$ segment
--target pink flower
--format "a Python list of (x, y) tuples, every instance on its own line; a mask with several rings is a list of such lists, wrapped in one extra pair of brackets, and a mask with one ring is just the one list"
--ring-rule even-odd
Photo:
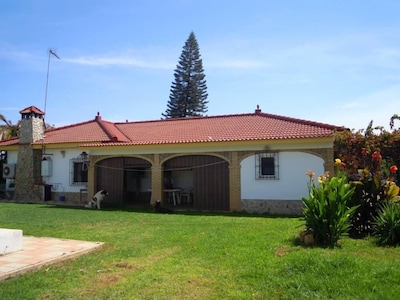
[(315, 173), (311, 170), (308, 170), (306, 173), (306, 175), (310, 177), (311, 178), (309, 179), (313, 181), (315, 177)]

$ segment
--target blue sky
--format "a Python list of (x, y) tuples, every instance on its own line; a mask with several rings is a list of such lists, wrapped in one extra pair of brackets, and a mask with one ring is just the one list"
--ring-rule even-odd
[(388, 126), (390, 117), (400, 111), (400, 0), (301, 1), (209, 0), (108, 0), (0, 0), (0, 112), (14, 123), (20, 118), (19, 111), (27, 106), (34, 105), (43, 110), (45, 105), (45, 96), (48, 50), (53, 49), (61, 59), (51, 56), (46, 110), (46, 122), (59, 126), (91, 120), (99, 112), (103, 119), (116, 122), (160, 119), (167, 106), (173, 75), (185, 42), (192, 30), (195, 34), (199, 45), (208, 87), (208, 115), (218, 115), (255, 112), (257, 104), (265, 112), (359, 129), (365, 128), (372, 119), (375, 125)]

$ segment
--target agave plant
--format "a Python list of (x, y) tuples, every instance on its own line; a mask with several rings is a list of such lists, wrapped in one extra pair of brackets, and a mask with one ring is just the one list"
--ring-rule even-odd
[(395, 202), (389, 202), (383, 204), (378, 212), (378, 215), (374, 219), (374, 228), (373, 235), (377, 237), (378, 244), (383, 245), (396, 245), (400, 244), (400, 205)]

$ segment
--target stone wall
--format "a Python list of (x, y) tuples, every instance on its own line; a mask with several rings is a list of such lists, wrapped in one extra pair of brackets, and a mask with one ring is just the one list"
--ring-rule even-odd
[(44, 192), (44, 188), (41, 184), (41, 150), (32, 150), (31, 145), (21, 145), (20, 143), (18, 150), (18, 159), (16, 168), (15, 191), (14, 195), (14, 199), (20, 201), (34, 202), (43, 201)]
[(87, 203), (87, 195), (86, 193), (82, 193), (82, 201), (81, 199), (81, 195), (80, 193), (68, 192), (52, 192), (51, 195), (51, 200), (54, 201), (64, 202), (66, 204), (77, 205), (81, 204), (83, 205)]
[(42, 117), (29, 116), (31, 117), (22, 117), (21, 122), (18, 152), (18, 157), (16, 169), (15, 190), (14, 199), (18, 201), (33, 202), (39, 202), (44, 200), (44, 186), (42, 185), (41, 168), (42, 150), (34, 150), (31, 143), (42, 139), (44, 135), (44, 126)]
[(242, 199), (241, 202), (243, 211), (250, 213), (266, 214), (275, 215), (290, 215), (295, 216), (302, 215), (302, 211), (303, 203), (301, 200), (271, 200), (249, 199)]
[(20, 132), (20, 138), (19, 143), (22, 144), (26, 144), (34, 142), (42, 139), (44, 134), (43, 121), (43, 119), (39, 118), (31, 117), (33, 118), (27, 118), (26, 120), (24, 117), (21, 121)]

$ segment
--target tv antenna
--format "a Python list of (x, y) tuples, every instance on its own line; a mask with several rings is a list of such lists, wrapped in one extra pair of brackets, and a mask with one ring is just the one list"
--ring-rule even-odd
[(49, 79), (50, 61), (51, 56), (53, 56), (60, 60), (60, 57), (51, 49), (49, 49), (48, 52), (48, 60), (47, 73), (46, 84), (45, 95), (44, 112), (43, 122), (45, 127), (46, 125), (44, 121), (46, 112), (47, 101), (48, 87)]

